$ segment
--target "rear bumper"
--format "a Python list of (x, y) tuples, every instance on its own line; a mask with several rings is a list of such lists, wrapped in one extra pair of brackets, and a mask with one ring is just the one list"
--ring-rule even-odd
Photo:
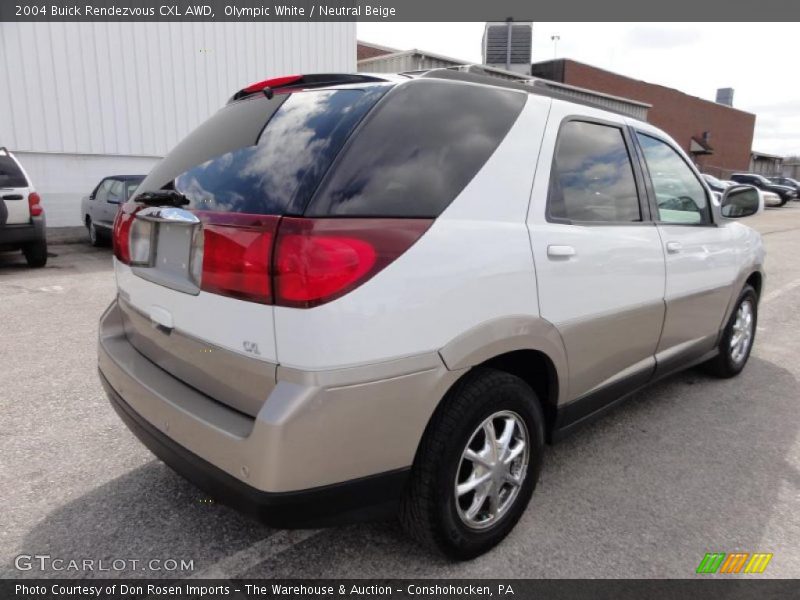
[(294, 492), (276, 493), (261, 491), (240, 481), (178, 444), (135, 412), (111, 386), (101, 371), (100, 378), (113, 407), (122, 420), (141, 442), (166, 464), (218, 501), (251, 515), (270, 525), (281, 527), (314, 527), (388, 517), (395, 513), (408, 475), (408, 468), (334, 485)]
[(17, 247), (32, 242), (42, 241), (46, 239), (45, 228), (45, 219), (43, 215), (31, 218), (32, 223), (20, 224), (10, 224), (0, 227), (0, 247)]
[(371, 379), (362, 368), (316, 373), (277, 368), (277, 381), (256, 417), (243, 414), (190, 387), (140, 354), (126, 339), (120, 309), (115, 300), (101, 319), (98, 357), (101, 380), (113, 406), (128, 427), (157, 457), (216, 499), (254, 515), (276, 527), (314, 526), (384, 517), (396, 510), (420, 437), (439, 399), (458, 374), (446, 369), (437, 354), (407, 360), (373, 369)]

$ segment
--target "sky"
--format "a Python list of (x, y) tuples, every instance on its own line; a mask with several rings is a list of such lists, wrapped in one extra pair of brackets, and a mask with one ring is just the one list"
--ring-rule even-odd
[[(734, 87), (734, 107), (757, 115), (753, 150), (780, 155), (800, 155), (800, 78), (794, 65), (797, 54), (798, 28), (796, 23), (554, 23), (534, 22), (532, 62), (561, 58), (569, 58), (638, 79), (678, 89), (686, 93), (713, 101), (718, 87)], [(357, 24), (357, 39), (406, 50), (416, 48), (476, 63), (481, 63), (481, 43), (485, 23), (362, 23)], [(560, 36), (557, 44), (550, 38)]]

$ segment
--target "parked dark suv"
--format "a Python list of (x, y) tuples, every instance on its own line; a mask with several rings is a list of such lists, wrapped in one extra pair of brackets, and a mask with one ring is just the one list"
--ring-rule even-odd
[(765, 177), (759, 174), (749, 173), (735, 173), (731, 175), (730, 179), (736, 182), (746, 184), (752, 185), (762, 190), (772, 192), (778, 195), (781, 199), (780, 206), (783, 206), (790, 200), (798, 198), (798, 193), (794, 188), (777, 184), (769, 180)]
[(795, 179), (787, 177), (779, 176), (774, 177), (770, 177), (768, 178), (772, 183), (783, 186), (789, 187), (793, 189), (800, 195), (800, 182)]

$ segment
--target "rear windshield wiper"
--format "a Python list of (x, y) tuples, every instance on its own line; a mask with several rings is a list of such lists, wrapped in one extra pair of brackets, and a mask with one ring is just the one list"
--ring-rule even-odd
[(135, 201), (150, 206), (167, 206), (180, 207), (190, 204), (191, 200), (183, 194), (175, 190), (160, 190), (156, 191), (146, 192), (140, 194), (135, 197)]

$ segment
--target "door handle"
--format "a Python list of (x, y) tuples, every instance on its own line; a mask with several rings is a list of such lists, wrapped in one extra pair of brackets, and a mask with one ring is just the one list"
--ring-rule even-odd
[(567, 258), (572, 257), (576, 255), (576, 251), (574, 247), (567, 245), (548, 245), (547, 250), (547, 254), (549, 257), (560, 258)]
[(667, 252), (671, 254), (679, 253), (682, 249), (682, 245), (680, 242), (672, 241), (667, 241), (666, 246)]

